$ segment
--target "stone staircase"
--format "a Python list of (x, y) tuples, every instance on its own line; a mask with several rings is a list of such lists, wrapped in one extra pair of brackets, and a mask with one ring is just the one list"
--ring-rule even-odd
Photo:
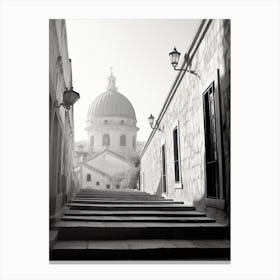
[(50, 250), (50, 260), (229, 260), (230, 256), (229, 229), (224, 225), (216, 223), (214, 219), (208, 218), (205, 213), (195, 211), (194, 207), (185, 206), (183, 202), (179, 202), (142, 192), (130, 190), (81, 190), (70, 202), (61, 220), (56, 223), (53, 229), (57, 231), (56, 241), (52, 243)]

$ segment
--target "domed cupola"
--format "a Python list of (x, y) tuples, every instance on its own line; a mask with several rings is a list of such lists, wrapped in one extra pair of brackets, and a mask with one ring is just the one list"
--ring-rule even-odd
[(135, 111), (132, 105), (128, 99), (123, 95), (117, 91), (116, 83), (116, 79), (111, 72), (111, 74), (108, 78), (108, 82), (107, 91), (97, 96), (90, 106), (88, 111), (87, 118), (89, 121), (97, 117), (122, 117), (134, 120), (136, 121)]
[(86, 125), (87, 123), (86, 130), (88, 133), (88, 147), (90, 152), (100, 152), (107, 149), (116, 153), (128, 159), (135, 157), (138, 126), (136, 126), (136, 117), (134, 109), (129, 100), (123, 95), (117, 91), (116, 80), (111, 71), (111, 74), (108, 78), (107, 91), (97, 96), (90, 106), (88, 111)]

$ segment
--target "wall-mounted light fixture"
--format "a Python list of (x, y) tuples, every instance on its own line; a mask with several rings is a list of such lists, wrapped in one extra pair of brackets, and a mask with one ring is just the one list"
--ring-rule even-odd
[(163, 131), (159, 126), (159, 124), (157, 121), (154, 126), (154, 116), (151, 114), (148, 119), (150, 124), (151, 128), (156, 130)]
[[(170, 56), (171, 63), (174, 69), (174, 70), (179, 71), (189, 72), (190, 73), (195, 75), (199, 77), (199, 75), (192, 70), (188, 69), (189, 68), (181, 69), (176, 68), (178, 64), (181, 53), (177, 51), (176, 47), (174, 47), (173, 51), (169, 53), (169, 58)], [(185, 58), (187, 59), (187, 57), (185, 54)]]
[(58, 108), (61, 106), (62, 106), (68, 110), (75, 104), (80, 97), (79, 93), (73, 90), (73, 87), (72, 87), (68, 90), (66, 89), (63, 94), (63, 102), (59, 104), (57, 101), (55, 107)]

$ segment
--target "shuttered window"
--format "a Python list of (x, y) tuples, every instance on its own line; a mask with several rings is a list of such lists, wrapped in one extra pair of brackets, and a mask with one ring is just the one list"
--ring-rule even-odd
[(92, 134), (90, 137), (90, 147), (93, 148), (94, 146), (94, 137)]
[(110, 136), (108, 134), (104, 134), (103, 137), (103, 146), (109, 146), (110, 144)]
[(134, 135), (133, 138), (132, 144), (135, 149), (136, 146), (136, 137)]
[(174, 156), (174, 168), (175, 182), (179, 182), (180, 180), (179, 160), (179, 151), (178, 134), (178, 127), (176, 126), (173, 131), (173, 138)]
[(120, 146), (126, 146), (126, 136), (125, 135), (121, 135), (120, 138)]

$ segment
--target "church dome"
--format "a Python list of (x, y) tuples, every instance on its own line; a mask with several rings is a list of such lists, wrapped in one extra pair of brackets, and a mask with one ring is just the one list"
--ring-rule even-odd
[(115, 82), (116, 78), (112, 74), (108, 78), (108, 84), (107, 91), (97, 96), (90, 106), (88, 111), (87, 118), (88, 120), (97, 117), (122, 117), (131, 119), (136, 120), (135, 112), (133, 107), (129, 100), (123, 95), (117, 91), (117, 87), (115, 86)]

